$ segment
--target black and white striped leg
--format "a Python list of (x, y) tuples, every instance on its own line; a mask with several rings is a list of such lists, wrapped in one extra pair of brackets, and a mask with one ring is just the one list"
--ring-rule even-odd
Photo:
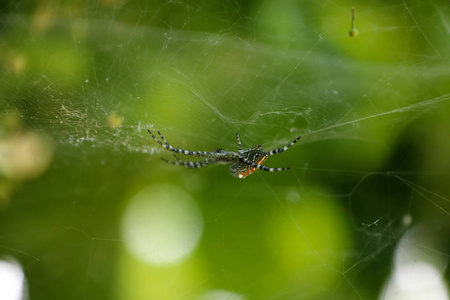
[(179, 158), (175, 156), (177, 159), (177, 161), (173, 161), (165, 159), (166, 158), (160, 158), (164, 161), (168, 163), (180, 166), (183, 166), (187, 168), (201, 168), (216, 162), (216, 160), (212, 159), (207, 159), (199, 161), (183, 161), (179, 159)]
[(260, 170), (268, 171), (269, 172), (282, 171), (291, 169), (290, 167), (276, 168), (272, 168), (261, 165), (256, 164), (249, 160), (244, 158), (242, 158), (242, 161), (247, 164)]
[(159, 131), (157, 131), (159, 135), (164, 142), (166, 144), (164, 144), (154, 136), (152, 132), (148, 129), (147, 129), (150, 134), (156, 142), (157, 142), (164, 148), (168, 150), (173, 152), (190, 156), (204, 157), (208, 157), (209, 156), (214, 155), (214, 153), (201, 151), (192, 151), (175, 148), (168, 143)]
[(157, 131), (159, 135), (164, 142), (168, 147), (172, 147), (170, 145), (165, 139), (160, 132), (161, 131)]
[(182, 161), (174, 152), (173, 155), (178, 162), (181, 162)]
[(169, 149), (170, 145), (169, 144), (165, 145), (161, 143), (161, 141), (157, 139), (149, 129), (147, 129), (150, 134), (155, 141), (159, 144), (166, 149), (170, 150)]
[(300, 136), (294, 140), (294, 141), (282, 148), (276, 149), (269, 152), (266, 154), (270, 156), (271, 155), (277, 154), (285, 151), (295, 144), (297, 142), (300, 140), (301, 136)]
[(242, 146), (240, 138), (238, 133), (236, 131), (236, 135), (238, 146), (238, 150), (242, 150)]

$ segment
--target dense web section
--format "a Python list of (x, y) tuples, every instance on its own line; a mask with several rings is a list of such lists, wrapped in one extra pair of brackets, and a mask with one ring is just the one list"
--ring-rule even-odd
[[(450, 9), (445, 1), (369, 1), (352, 3), (345, 1), (254, 1), (111, 1), (88, 1), (82, 5), (57, 2), (28, 4), (11, 2), (2, 8), (0, 50), (2, 63), (0, 77), (0, 256), (1, 273), (16, 274), (19, 266), (24, 271), (23, 292), (33, 299), (298, 299), (448, 299), (448, 239), (450, 228), (450, 145), (448, 137), (450, 126)], [(292, 167), (282, 172), (257, 171), (243, 180), (230, 176), (228, 166), (214, 165), (195, 170), (165, 163), (161, 158), (173, 160), (173, 155), (152, 139), (147, 130), (161, 131), (173, 147), (195, 151), (237, 151), (236, 131), (245, 150), (260, 144), (267, 151), (280, 148), (302, 135), (301, 140), (283, 153), (268, 157), (265, 167)], [(355, 5), (355, 24), (359, 36), (350, 37), (351, 8)]]

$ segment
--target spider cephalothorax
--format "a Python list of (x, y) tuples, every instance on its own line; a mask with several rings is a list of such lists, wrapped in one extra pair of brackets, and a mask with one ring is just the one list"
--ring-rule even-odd
[(177, 161), (173, 161), (162, 158), (165, 161), (172, 164), (179, 165), (189, 168), (200, 168), (215, 163), (226, 164), (231, 163), (230, 172), (233, 176), (240, 178), (244, 178), (258, 169), (272, 172), (290, 169), (290, 167), (280, 168), (270, 168), (262, 165), (269, 156), (283, 152), (295, 144), (301, 137), (299, 137), (289, 144), (284, 147), (267, 152), (263, 150), (261, 144), (243, 151), (241, 143), (238, 133), (236, 134), (238, 145), (238, 152), (230, 152), (217, 149), (213, 152), (195, 151), (191, 151), (175, 148), (166, 141), (159, 131), (157, 131), (159, 135), (164, 143), (159, 140), (148, 129), (148, 131), (156, 142), (166, 149), (175, 153), (183, 154), (189, 156), (195, 156), (203, 158), (201, 161), (182, 161), (174, 154)]

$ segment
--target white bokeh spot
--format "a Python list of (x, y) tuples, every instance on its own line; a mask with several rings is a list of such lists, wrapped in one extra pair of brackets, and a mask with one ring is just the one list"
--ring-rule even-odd
[(432, 246), (427, 244), (432, 242), (427, 240), (427, 232), (423, 226), (415, 226), (404, 234), (397, 246), (394, 258), (394, 263), (392, 275), (387, 282), (380, 297), (381, 300), (418, 300), (422, 299), (439, 300), (448, 300), (449, 296), (443, 273), (448, 263), (448, 257), (441, 254), (442, 252), (433, 250)]
[(0, 260), (0, 299), (15, 300), (19, 300), (26, 299), (25, 295), (26, 291), (25, 276), (23, 271), (20, 265), (14, 261), (8, 260)]
[(211, 290), (204, 293), (204, 294), (199, 297), (199, 300), (245, 300), (247, 299), (243, 296), (233, 292), (225, 290)]
[(124, 214), (122, 225), (122, 229), (125, 245), (129, 252), (137, 259), (150, 265), (161, 265), (178, 263), (188, 257), (196, 247), (203, 233), (203, 220), (201, 212), (195, 202), (190, 195), (178, 187), (173, 185), (164, 184), (162, 185), (154, 185), (143, 190), (132, 198)]

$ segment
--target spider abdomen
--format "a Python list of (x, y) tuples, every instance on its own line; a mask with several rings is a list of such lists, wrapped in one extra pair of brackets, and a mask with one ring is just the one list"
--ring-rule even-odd
[(257, 165), (262, 165), (268, 157), (267, 153), (263, 151), (259, 144), (258, 146), (245, 151), (242, 151), (241, 155), (246, 159), (244, 160), (240, 159), (234, 163), (230, 166), (230, 173), (235, 177), (240, 178), (244, 178), (257, 170), (258, 168), (254, 166), (247, 163), (251, 162)]

